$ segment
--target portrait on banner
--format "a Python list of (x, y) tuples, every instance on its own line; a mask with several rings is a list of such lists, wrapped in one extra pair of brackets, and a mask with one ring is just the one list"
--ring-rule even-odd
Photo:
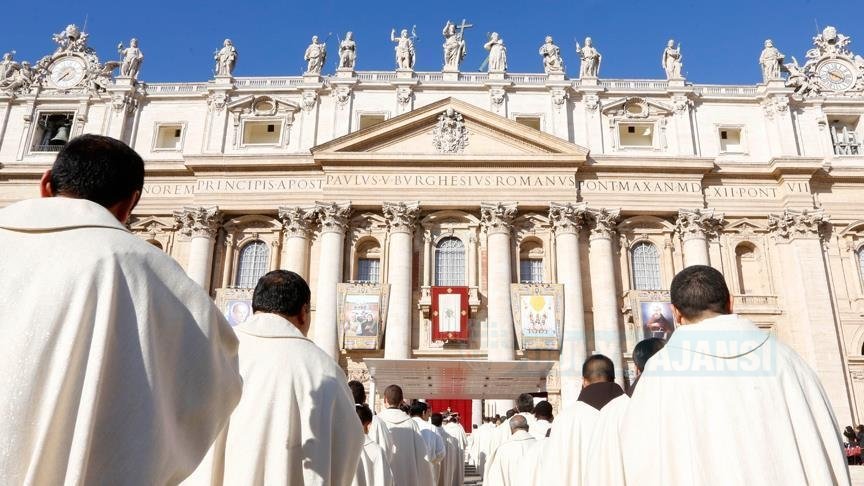
[(643, 334), (643, 339), (654, 337), (665, 339), (669, 338), (674, 330), (674, 318), (672, 312), (672, 307), (670, 301), (644, 301), (640, 303), (640, 318)]
[(514, 318), (514, 324), (517, 336), (521, 349), (530, 349), (547, 350), (560, 348), (563, 329), (563, 284), (546, 284), (534, 283), (532, 284), (511, 284), (511, 295)]
[(338, 312), (340, 340), (343, 349), (372, 350), (379, 348), (384, 329), (388, 292), (389, 286), (375, 283), (349, 283), (337, 285), (338, 299)]
[(233, 327), (241, 324), (251, 317), (253, 313), (252, 304), (252, 289), (241, 289), (230, 288), (226, 289), (217, 289), (216, 302), (218, 307), (222, 312), (229, 324)]

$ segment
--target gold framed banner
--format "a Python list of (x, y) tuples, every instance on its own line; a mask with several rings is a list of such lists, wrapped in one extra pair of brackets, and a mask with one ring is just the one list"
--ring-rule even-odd
[(341, 283), (337, 285), (338, 307), (339, 337), (342, 350), (376, 350), (381, 348), (381, 339), (384, 334), (386, 323), (387, 308), (389, 300), (389, 285), (376, 283)]
[(217, 307), (221, 310), (231, 326), (233, 327), (243, 323), (253, 314), (252, 307), (252, 297), (253, 289), (244, 289), (226, 288), (226, 289), (217, 289), (216, 302)]
[(639, 291), (631, 293), (631, 307), (633, 311), (633, 320), (636, 329), (637, 341), (653, 337), (668, 339), (675, 330), (675, 326), (669, 291), (661, 290), (657, 291)]
[(511, 284), (511, 303), (515, 330), (519, 348), (525, 350), (560, 350), (563, 333), (563, 284), (539, 283), (530, 284)]

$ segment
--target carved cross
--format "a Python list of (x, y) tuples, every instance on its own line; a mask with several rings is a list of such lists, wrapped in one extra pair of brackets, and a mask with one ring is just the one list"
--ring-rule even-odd
[(474, 24), (470, 24), (466, 23), (466, 19), (463, 18), (461, 22), (457, 27), (459, 28), (459, 38), (461, 39), (464, 33), (464, 30), (468, 28), (472, 28)]

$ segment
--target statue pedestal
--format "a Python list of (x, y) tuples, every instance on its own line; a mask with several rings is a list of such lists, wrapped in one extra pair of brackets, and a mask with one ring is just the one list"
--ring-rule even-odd
[(225, 89), (233, 89), (234, 85), (233, 84), (233, 77), (229, 75), (216, 75), (214, 79), (214, 86)]
[(490, 80), (504, 80), (505, 78), (505, 71), (489, 71), (488, 75)]
[(685, 85), (685, 78), (681, 77), (679, 78), (672, 78), (668, 79), (668, 86), (674, 88), (683, 88)]
[(586, 76), (580, 78), (581, 83), (579, 84), (582, 86), (597, 86), (599, 85), (598, 80), (598, 78), (593, 76)]
[(414, 69), (400, 68), (396, 70), (396, 75), (397, 79), (412, 79), (414, 74)]
[(562, 71), (558, 72), (551, 72), (547, 73), (547, 80), (550, 81), (565, 81), (565, 73)]
[(134, 78), (123, 76), (117, 76), (114, 81), (114, 85), (118, 87), (132, 87), (136, 84), (136, 80)]
[(354, 70), (351, 68), (339, 67), (336, 72), (336, 77), (339, 78), (353, 78), (354, 76)]
[(318, 84), (321, 80), (320, 74), (318, 73), (305, 72), (303, 75), (303, 84)]
[(443, 80), (446, 81), (451, 81), (455, 82), (459, 80), (459, 71), (457, 70), (444, 69), (442, 72), (443, 74)]

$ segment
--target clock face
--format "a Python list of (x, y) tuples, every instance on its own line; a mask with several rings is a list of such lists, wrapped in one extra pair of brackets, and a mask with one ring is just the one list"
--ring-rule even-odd
[(846, 63), (834, 60), (830, 60), (823, 63), (817, 68), (817, 72), (820, 84), (825, 88), (837, 92), (842, 92), (847, 90), (852, 87), (856, 79), (851, 68)]
[(68, 89), (77, 85), (82, 81), (86, 74), (84, 62), (80, 59), (76, 57), (68, 57), (57, 61), (50, 67), (50, 79), (54, 86), (61, 89)]

